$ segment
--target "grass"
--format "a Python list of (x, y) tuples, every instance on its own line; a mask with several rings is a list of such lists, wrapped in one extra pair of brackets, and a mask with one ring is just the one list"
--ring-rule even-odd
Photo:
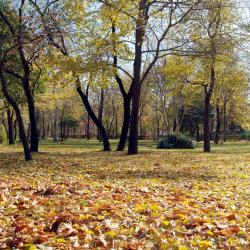
[[(80, 249), (210, 249), (248, 249), (249, 239), (249, 212), (250, 142), (231, 142), (221, 145), (212, 145), (213, 154), (203, 154), (201, 144), (194, 150), (157, 150), (154, 143), (149, 141), (140, 141), (140, 154), (136, 156), (129, 156), (124, 152), (102, 152), (100, 141), (70, 140), (62, 144), (47, 140), (41, 142), (40, 153), (34, 155), (33, 162), (24, 162), (20, 144), (13, 147), (5, 146), (0, 146), (0, 249)], [(114, 150), (117, 141), (112, 140), (111, 145)]]
[[(90, 140), (88, 141), (84, 139), (73, 139), (67, 140), (64, 142), (54, 143), (52, 139), (47, 139), (49, 140), (42, 140), (40, 144), (42, 149), (48, 150), (49, 149), (79, 149), (84, 151), (93, 150), (98, 151), (102, 150), (102, 142), (101, 142), (97, 140)], [(215, 153), (227, 153), (231, 154), (238, 153), (250, 153), (250, 143), (249, 141), (245, 141), (231, 142), (232, 141), (217, 145), (213, 143), (211, 144), (212, 152)], [(140, 150), (152, 150), (156, 149), (156, 142), (148, 140), (143, 140), (139, 141), (139, 146)], [(116, 146), (117, 146), (118, 142), (117, 140), (110, 140), (110, 144), (112, 149), (115, 150)], [(198, 149), (195, 151), (202, 152), (202, 148), (203, 144), (202, 143), (198, 143)], [(188, 151), (186, 150), (166, 150), (169, 151)]]

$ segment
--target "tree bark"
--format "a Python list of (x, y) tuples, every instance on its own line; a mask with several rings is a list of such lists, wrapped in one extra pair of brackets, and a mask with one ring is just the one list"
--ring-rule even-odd
[(13, 112), (9, 109), (7, 110), (8, 126), (8, 135), (9, 145), (13, 145), (15, 141), (14, 140), (13, 125)]
[[(98, 118), (100, 122), (101, 124), (102, 122), (103, 113), (104, 105), (104, 91), (105, 90), (101, 89), (100, 94), (100, 100), (98, 110)], [(101, 133), (99, 129), (98, 128), (97, 135), (97, 140), (101, 141), (102, 139)]]
[(218, 103), (216, 106), (216, 128), (214, 142), (216, 144), (218, 144), (220, 140), (220, 135), (221, 123), (220, 112), (220, 108)]
[(226, 121), (227, 123), (226, 114), (226, 102), (224, 103), (223, 112), (223, 141), (226, 142), (227, 140), (226, 124), (227, 126)]
[(204, 129), (203, 127), (204, 133), (204, 152), (211, 152), (210, 139), (210, 97), (208, 93), (205, 94), (204, 109)]
[(128, 96), (124, 97), (123, 98), (123, 123), (120, 138), (119, 143), (117, 147), (117, 151), (121, 151), (124, 150), (125, 146), (126, 146), (126, 142), (129, 128), (130, 118), (130, 114), (131, 98)]
[(43, 130), (42, 128), (42, 139), (45, 139), (46, 137), (46, 130), (45, 117), (45, 111), (43, 111), (43, 115), (42, 126)]
[(104, 127), (100, 121), (96, 116), (94, 112), (91, 107), (87, 97), (88, 96), (84, 94), (80, 86), (78, 86), (77, 89), (77, 91), (90, 117), (93, 121), (97, 127), (100, 132), (102, 138), (103, 144), (103, 150), (106, 151), (110, 151), (110, 145), (108, 137), (106, 131)]
[(8, 137), (8, 129), (5, 121), (4, 114), (3, 112), (2, 115), (2, 123), (5, 129), (5, 130)]
[(17, 137), (17, 119), (15, 119), (14, 122), (14, 141), (16, 141)]
[[(9, 29), (9, 30), (12, 34), (14, 39), (17, 43), (17, 47), (20, 60), (23, 70), (23, 76), (17, 77), (20, 79), (21, 77), (22, 85), (23, 89), (26, 97), (28, 106), (29, 116), (31, 127), (31, 140), (30, 151), (33, 152), (37, 152), (38, 150), (38, 143), (37, 128), (35, 112), (35, 107), (34, 103), (33, 94), (30, 85), (30, 64), (31, 62), (27, 59), (25, 57), (25, 51), (23, 47), (24, 41), (24, 37), (25, 33), (24, 29), (25, 25), (24, 21), (25, 19), (23, 13), (23, 8), (25, 1), (21, 1), (21, 4), (18, 11), (19, 22), (17, 26), (18, 29), (14, 29), (13, 27), (6, 16), (5, 17), (1, 11), (1, 16), (3, 20)], [(9, 96), (11, 100), (15, 102), (11, 104), (17, 103)], [(18, 114), (18, 109), (14, 109), (16, 114), (16, 111)], [(8, 96), (8, 91), (6, 88), (6, 93)], [(3, 72), (3, 70), (1, 73), (4, 79)], [(3, 69), (3, 65), (1, 65), (1, 70)], [(15, 105), (15, 108), (20, 108), (17, 106)], [(17, 121), (20, 122), (20, 119)]]
[(196, 138), (197, 142), (200, 142), (200, 131), (199, 124), (197, 124), (196, 127)]
[(63, 142), (65, 138), (63, 130), (65, 124), (63, 123), (65, 123), (63, 119), (64, 117), (64, 107), (61, 114), (60, 125), (61, 142), (62, 140)]
[(87, 121), (86, 134), (86, 139), (89, 140), (90, 140), (90, 117), (88, 113), (87, 117)]
[(34, 99), (29, 86), (29, 76), (26, 76), (23, 81), (23, 87), (27, 101), (28, 105), (29, 118), (30, 122), (30, 151), (33, 152), (38, 152), (38, 145), (39, 143), (37, 130), (36, 115), (35, 107), (34, 103)]
[(58, 107), (55, 108), (54, 117), (54, 122), (53, 126), (54, 126), (53, 140), (54, 142), (58, 142)]
[(116, 140), (118, 137), (118, 112), (116, 112), (115, 115), (115, 132), (114, 130), (115, 134), (114, 136)]
[(141, 84), (141, 76), (142, 54), (142, 49), (143, 39), (145, 32), (145, 26), (148, 19), (148, 15), (146, 6), (147, 4), (147, 0), (141, 0), (139, 4), (139, 13), (138, 18), (136, 22), (135, 43), (135, 52), (134, 65), (132, 93), (132, 104), (130, 124), (130, 130), (128, 150), (128, 154), (132, 155), (134, 154), (138, 154), (138, 128), (139, 110), (140, 106)]
[(213, 139), (214, 123), (214, 119), (210, 119), (210, 141), (214, 140)]

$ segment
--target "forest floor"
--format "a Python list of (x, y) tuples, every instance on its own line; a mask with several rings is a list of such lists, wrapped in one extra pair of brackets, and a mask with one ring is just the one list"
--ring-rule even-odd
[(0, 146), (0, 249), (24, 249), (28, 250), (45, 249), (124, 249), (132, 250), (143, 249), (177, 249), (181, 250), (190, 249), (249, 249), (250, 222), (250, 190), (249, 186), (250, 168), (250, 143), (229, 143), (215, 147), (212, 154), (203, 154), (200, 148), (195, 150), (157, 150), (151, 142), (141, 142), (141, 153), (136, 156), (127, 156), (125, 152), (102, 152), (100, 143), (93, 141), (80, 143), (76, 140), (60, 144), (54, 144), (49, 141), (42, 142), (40, 153), (34, 155), (34, 160), (28, 163), (24, 161), (20, 146)]

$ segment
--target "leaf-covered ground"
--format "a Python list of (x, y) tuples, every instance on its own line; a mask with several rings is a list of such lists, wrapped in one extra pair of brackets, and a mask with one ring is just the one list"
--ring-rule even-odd
[(126, 249), (130, 250), (143, 249), (177, 249), (181, 250), (190, 249), (249, 249), (250, 221), (249, 198), (250, 154), (243, 151), (235, 153), (219, 150), (213, 154), (202, 154), (200, 150), (188, 151), (171, 151), (145, 150), (137, 156), (128, 156), (124, 153), (110, 152), (112, 153), (99, 152), (94, 148), (89, 149), (73, 147), (66, 147), (62, 146), (41, 147), (42, 152), (34, 156), (34, 161), (30, 163), (23, 162), (19, 147), (0, 147), (0, 249)]

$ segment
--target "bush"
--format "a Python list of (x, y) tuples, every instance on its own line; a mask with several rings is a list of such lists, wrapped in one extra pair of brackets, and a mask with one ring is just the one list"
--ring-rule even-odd
[(250, 140), (250, 131), (246, 131), (242, 133), (240, 137), (240, 139), (245, 140)]
[(6, 142), (7, 140), (7, 136), (5, 128), (3, 125), (0, 125), (0, 144), (2, 144)]
[(170, 134), (172, 135), (165, 136), (158, 141), (157, 148), (160, 149), (193, 149), (197, 147), (196, 142), (187, 136), (182, 134)]

